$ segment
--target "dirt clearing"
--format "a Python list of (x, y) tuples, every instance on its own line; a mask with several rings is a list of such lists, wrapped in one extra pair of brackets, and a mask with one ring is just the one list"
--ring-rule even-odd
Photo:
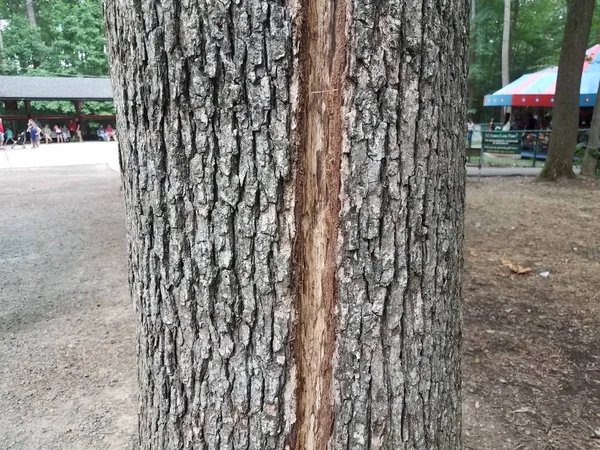
[[(600, 408), (600, 246), (600, 190), (598, 184), (579, 181), (558, 184), (538, 183), (533, 180), (503, 178), (468, 183), (465, 253), (465, 275), (463, 293), (464, 344), (463, 348), (464, 440), (466, 449), (489, 450), (552, 450), (600, 449)], [(522, 274), (514, 273), (517, 268), (532, 270)]]
[(78, 168), (0, 171), (0, 197), (2, 201), (0, 216), (0, 408), (0, 449), (5, 450), (66, 449), (70, 450), (131, 449), (136, 426), (135, 390), (134, 327), (127, 286), (123, 204), (121, 200), (119, 176), (108, 168)]

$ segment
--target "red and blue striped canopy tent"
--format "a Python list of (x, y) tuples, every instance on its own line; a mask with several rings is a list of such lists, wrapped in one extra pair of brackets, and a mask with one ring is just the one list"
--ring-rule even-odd
[[(484, 97), (484, 106), (502, 106), (553, 107), (558, 67), (553, 67), (530, 74), (526, 74), (493, 94)], [(593, 107), (596, 97), (600, 80), (600, 43), (587, 50), (584, 64), (580, 90), (580, 107)]]

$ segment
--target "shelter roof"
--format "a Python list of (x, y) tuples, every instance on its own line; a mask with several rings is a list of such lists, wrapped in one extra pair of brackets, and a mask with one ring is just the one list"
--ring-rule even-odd
[(111, 84), (109, 78), (42, 77), (20, 76), (0, 76), (0, 100), (26, 100), (49, 101), (57, 100), (80, 101), (112, 101), (113, 97)]

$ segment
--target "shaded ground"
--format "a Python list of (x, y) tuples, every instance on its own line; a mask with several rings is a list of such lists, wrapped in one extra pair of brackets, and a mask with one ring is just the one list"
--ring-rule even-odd
[(67, 449), (72, 450), (131, 449), (136, 425), (135, 393), (134, 328), (127, 288), (123, 214), (118, 175), (109, 169), (90, 167), (82, 168), (0, 171), (0, 182), (0, 356), (0, 448), (4, 450)]
[[(556, 185), (521, 179), (488, 179), (480, 182), (468, 182), (465, 256), (464, 315), (464, 440), (466, 448), (481, 450), (518, 449), (571, 450), (600, 448), (600, 438), (594, 432), (600, 425), (600, 250), (598, 243), (600, 232), (600, 190), (598, 185), (584, 183), (580, 181)], [(503, 260), (533, 271), (518, 276), (501, 264)], [(550, 271), (548, 279), (538, 275)]]

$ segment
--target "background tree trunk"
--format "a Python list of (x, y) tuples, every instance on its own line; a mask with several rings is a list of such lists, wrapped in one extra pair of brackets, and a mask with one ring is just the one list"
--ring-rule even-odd
[(460, 333), (459, 298), (461, 277), (465, 171), (463, 154), (469, 0), (452, 0), (438, 8), (434, 2), (381, 2), (305, 0), (291, 5), (285, 1), (243, 0), (236, 2), (162, 2), (144, 0), (134, 9), (124, 0), (106, 0), (105, 15), (118, 124), (127, 219), (131, 290), (137, 318), (140, 397), (139, 441), (141, 449), (382, 449), (460, 449)]
[[(511, 12), (512, 18), (511, 16), (511, 21), (509, 37), (509, 66), (511, 61), (513, 61), (513, 57), (515, 41), (515, 37), (517, 32), (519, 13), (520, 0), (512, 0), (513, 3), (511, 7), (512, 8)], [(509, 81), (510, 79), (510, 66), (509, 68)]]
[(541, 174), (542, 179), (554, 180), (563, 177), (574, 177), (572, 166), (577, 138), (579, 118), (579, 93), (586, 47), (588, 40), (595, 3), (595, 0), (567, 0), (567, 15), (557, 77), (556, 90), (552, 121), (552, 134), (546, 163)]
[(6, 57), (4, 48), (3, 39), (3, 31), (1, 25), (0, 28), (0, 66), (1, 72), (2, 74), (6, 73), (7, 65)]
[[(510, 51), (511, 41), (510, 37), (511, 33), (511, 4), (512, 0), (504, 0), (504, 14), (503, 25), (502, 48), (502, 58), (501, 62), (502, 64), (501, 68), (502, 84), (503, 87), (510, 83)], [(511, 110), (510, 106), (503, 108), (503, 113), (510, 112)]]
[[(471, 36), (476, 36), (477, 30), (477, 0), (471, 0), (470, 19), (470, 30)], [(468, 110), (470, 111), (475, 108), (475, 86), (473, 81), (469, 82), (467, 87), (468, 91), (467, 92)], [(476, 44), (471, 39), (471, 43), (469, 47), (469, 67), (472, 67), (475, 62), (477, 57), (476, 50)]]
[(583, 161), (581, 173), (586, 176), (595, 176), (598, 163), (598, 155), (600, 139), (600, 83), (596, 97), (594, 109), (591, 123), (589, 136)]
[(502, 48), (502, 86), (504, 87), (510, 83), (510, 59), (510, 50), (511, 18), (511, 4), (512, 0), (504, 0), (504, 16), (503, 25)]
[(36, 14), (34, 6), (33, 0), (25, 0), (27, 17), (31, 26), (36, 27), (37, 25)]

